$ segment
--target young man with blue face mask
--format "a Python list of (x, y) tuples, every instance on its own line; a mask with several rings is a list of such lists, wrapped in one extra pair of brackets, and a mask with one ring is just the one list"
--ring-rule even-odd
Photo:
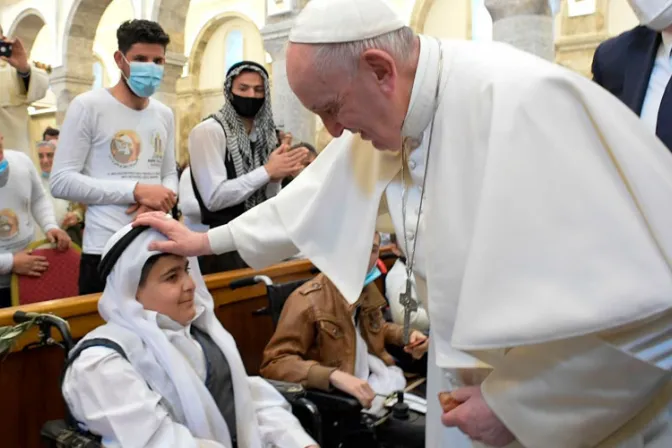
[(32, 255), (25, 248), (34, 240), (36, 222), (48, 239), (62, 250), (68, 249), (71, 242), (69, 236), (59, 228), (54, 215), (54, 209), (48, 197), (43, 190), (38, 173), (31, 159), (21, 151), (4, 150), (4, 137), (0, 131), (0, 308), (11, 306), (10, 280), (12, 274), (39, 277), (48, 269), (49, 265), (45, 257)]
[(79, 284), (80, 294), (102, 292), (104, 285), (97, 272), (100, 256), (107, 241), (115, 232), (132, 221), (134, 215), (151, 210), (169, 212), (175, 204), (178, 182), (175, 162), (174, 143), (175, 130), (173, 113), (168, 107), (151, 97), (160, 86), (163, 76), (166, 48), (170, 40), (159, 24), (145, 20), (132, 20), (122, 24), (117, 31), (118, 47), (114, 57), (120, 72), (120, 81), (110, 89), (96, 89), (77, 96), (69, 106), (61, 132), (50, 180), (52, 196), (87, 205)]
[[(322, 274), (304, 284), (291, 295), (285, 304), (274, 335), (265, 350), (260, 373), (268, 379), (300, 383), (307, 387), (327, 390), (334, 387), (357, 398), (365, 408), (370, 408), (376, 394), (386, 395), (405, 387), (405, 381), (402, 371), (395, 365), (395, 361), (386, 350), (386, 345), (403, 346), (402, 327), (385, 321), (381, 310), (387, 303), (374, 282), (382, 274), (377, 267), (380, 243), (380, 235), (376, 233), (368, 264), (368, 272), (362, 292), (357, 302), (350, 305), (330, 280)], [(410, 336), (410, 343), (404, 349), (416, 359), (422, 358), (428, 347), (428, 338), (420, 331), (413, 331)]]

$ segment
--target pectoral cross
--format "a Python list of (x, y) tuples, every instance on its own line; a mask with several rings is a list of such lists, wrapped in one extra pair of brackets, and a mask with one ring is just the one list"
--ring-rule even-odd
[(404, 345), (408, 345), (410, 342), (410, 323), (411, 313), (417, 311), (418, 307), (418, 303), (412, 297), (412, 285), (411, 280), (409, 275), (406, 281), (406, 287), (404, 292), (400, 294), (399, 301), (404, 308), (403, 338)]

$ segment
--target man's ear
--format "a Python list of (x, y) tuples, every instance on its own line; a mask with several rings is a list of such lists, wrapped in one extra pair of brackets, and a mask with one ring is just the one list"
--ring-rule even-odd
[(123, 71), (124, 65), (124, 57), (121, 51), (117, 50), (114, 54), (114, 59), (116, 63), (118, 68)]
[(361, 54), (361, 61), (375, 76), (375, 81), (385, 93), (391, 94), (395, 90), (397, 75), (398, 75), (395, 61), (387, 52), (376, 49), (370, 49)]

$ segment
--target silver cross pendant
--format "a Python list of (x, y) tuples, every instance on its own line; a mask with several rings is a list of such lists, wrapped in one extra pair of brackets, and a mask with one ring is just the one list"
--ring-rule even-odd
[(413, 299), (411, 291), (412, 285), (410, 277), (406, 281), (406, 287), (404, 292), (400, 294), (399, 301), (404, 308), (403, 338), (404, 345), (408, 345), (410, 342), (410, 323), (411, 313), (417, 311), (418, 307), (417, 301)]

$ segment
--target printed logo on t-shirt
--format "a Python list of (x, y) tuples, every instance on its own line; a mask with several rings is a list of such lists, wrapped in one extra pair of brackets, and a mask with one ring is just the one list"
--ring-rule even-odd
[(9, 209), (2, 209), (0, 212), (0, 239), (5, 240), (10, 239), (14, 237), (18, 234), (19, 230), (19, 223), (18, 218), (16, 214), (13, 210)]
[(161, 135), (159, 132), (155, 132), (152, 139), (153, 155), (148, 161), (150, 166), (156, 168), (160, 168), (162, 165), (165, 149), (163, 140)]
[(111, 156), (114, 162), (117, 166), (127, 168), (132, 167), (137, 163), (141, 149), (141, 142), (137, 133), (132, 130), (123, 130), (116, 133), (113, 138), (111, 144)]

